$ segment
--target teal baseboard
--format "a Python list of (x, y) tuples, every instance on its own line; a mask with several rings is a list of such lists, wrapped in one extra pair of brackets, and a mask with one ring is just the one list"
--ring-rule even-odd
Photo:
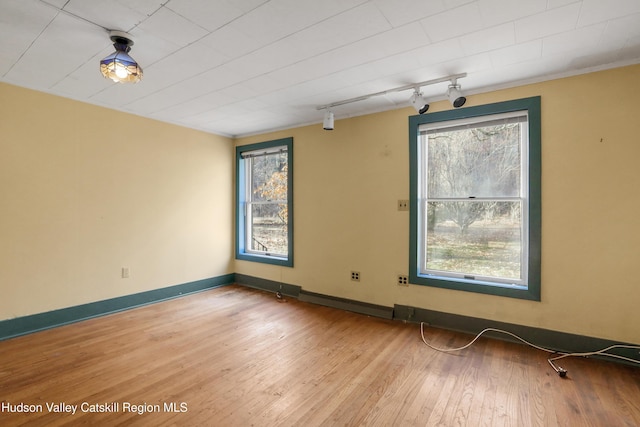
[(347, 299), (304, 291), (300, 292), (299, 300), (312, 303), (366, 315), (388, 319), (392, 319), (393, 315), (393, 308)]
[(288, 284), (247, 275), (240, 274), (236, 274), (236, 283), (240, 285), (271, 292), (280, 292), (284, 295), (298, 299), (302, 301), (367, 315), (372, 316), (390, 319), (392, 318), (393, 308), (366, 303), (358, 301), (305, 291), (300, 286)]
[(280, 292), (284, 295), (297, 299), (301, 291), (301, 287), (296, 285), (288, 284), (252, 276), (235, 273), (235, 282), (240, 285), (253, 288), (267, 291), (275, 293), (276, 292)]
[[(124, 296), (17, 318), (0, 321), (0, 341), (27, 334), (170, 299), (235, 283), (240, 285), (271, 292), (280, 292), (284, 295), (303, 301), (367, 315), (415, 323), (424, 322), (431, 326), (474, 335), (487, 328), (492, 328), (508, 331), (536, 345), (559, 352), (578, 353), (597, 351), (618, 344), (629, 344), (603, 339), (508, 323), (442, 312), (402, 305), (391, 307), (382, 306), (305, 291), (299, 286), (246, 275), (232, 273), (211, 278)], [(640, 354), (637, 349), (618, 349), (610, 352), (630, 359), (640, 361)], [(484, 336), (521, 343), (510, 336), (491, 332)], [(618, 359), (602, 357), (607, 360), (632, 364)]]
[[(417, 323), (423, 322), (431, 326), (469, 334), (474, 336), (487, 328), (492, 328), (510, 332), (535, 345), (554, 351), (569, 353), (582, 353), (598, 351), (613, 345), (635, 345), (598, 338), (521, 325), (514, 324), (460, 315), (401, 305), (394, 305), (394, 319)], [(616, 349), (609, 352), (630, 359), (640, 361), (640, 352), (636, 349)], [(512, 342), (523, 343), (508, 335), (492, 332), (486, 332), (483, 336)], [(592, 356), (596, 358), (601, 358), (606, 360), (631, 364), (620, 359), (603, 356)], [(428, 335), (428, 329), (424, 335)]]
[(134, 294), (51, 311), (17, 318), (0, 321), (0, 341), (19, 336), (76, 322), (157, 302), (209, 289), (234, 283), (235, 279), (234, 273), (220, 276)]

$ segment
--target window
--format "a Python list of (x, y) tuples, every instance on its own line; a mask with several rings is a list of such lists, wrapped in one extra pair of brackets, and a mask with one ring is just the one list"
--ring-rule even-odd
[(236, 231), (236, 259), (246, 260), (293, 267), (293, 207), (292, 203), (293, 187), (292, 183), (293, 163), (293, 138), (287, 138), (236, 147), (237, 224)]
[(410, 277), (411, 283), (534, 300), (540, 300), (540, 98), (537, 97), (410, 117), (411, 218)]

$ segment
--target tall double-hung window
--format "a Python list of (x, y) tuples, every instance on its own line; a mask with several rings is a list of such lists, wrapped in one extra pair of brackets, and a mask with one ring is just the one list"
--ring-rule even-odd
[(410, 279), (412, 283), (536, 300), (540, 300), (540, 97), (519, 100), (412, 117), (410, 121), (411, 149), (411, 245)]
[(293, 138), (287, 138), (236, 147), (236, 196), (237, 204), (236, 255), (237, 259), (287, 266), (293, 265), (293, 149)]

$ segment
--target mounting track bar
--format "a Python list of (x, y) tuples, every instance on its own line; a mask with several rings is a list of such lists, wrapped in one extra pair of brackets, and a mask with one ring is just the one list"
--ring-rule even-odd
[(324, 105), (318, 106), (316, 108), (317, 110), (321, 110), (356, 102), (362, 101), (373, 97), (386, 95), (386, 94), (403, 91), (411, 89), (418, 89), (421, 87), (443, 82), (456, 80), (467, 76), (466, 72), (445, 77), (444, 77), (406, 85), (384, 91), (379, 92), (339, 101)]

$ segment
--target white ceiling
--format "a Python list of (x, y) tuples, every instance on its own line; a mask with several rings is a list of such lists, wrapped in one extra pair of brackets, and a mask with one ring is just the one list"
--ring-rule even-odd
[[(0, 81), (226, 136), (242, 136), (323, 121), (317, 106), (459, 73), (468, 73), (459, 82), (466, 94), (640, 62), (640, 0), (103, 0), (0, 0)], [(135, 43), (130, 53), (144, 69), (144, 79), (138, 84), (118, 84), (101, 77), (98, 61), (114, 51), (107, 29), (130, 32)], [(336, 119), (407, 106), (411, 89), (333, 108)], [(422, 88), (425, 95), (435, 100), (443, 99), (447, 82)]]

